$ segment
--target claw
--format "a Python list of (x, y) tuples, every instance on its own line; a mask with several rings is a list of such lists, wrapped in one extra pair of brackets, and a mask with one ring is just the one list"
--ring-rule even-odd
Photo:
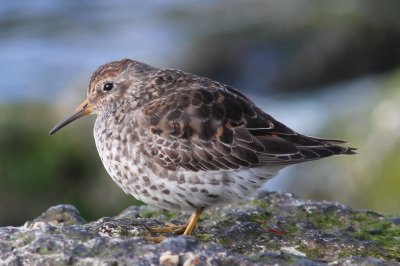
[(169, 233), (182, 234), (186, 228), (188, 226), (186, 225), (173, 225), (175, 226), (157, 227), (147, 227), (147, 230), (151, 232), (152, 233)]

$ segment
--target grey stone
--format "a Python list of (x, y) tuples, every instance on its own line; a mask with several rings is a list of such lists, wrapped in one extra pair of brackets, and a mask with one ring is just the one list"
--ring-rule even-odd
[(255, 199), (239, 206), (225, 206), (205, 212), (202, 222), (191, 237), (167, 235), (168, 238), (159, 244), (150, 243), (143, 236), (151, 236), (146, 227), (161, 226), (167, 223), (184, 223), (189, 215), (180, 215), (146, 206), (138, 206), (130, 207), (114, 218), (107, 217), (91, 222), (85, 222), (75, 207), (68, 205), (60, 205), (52, 207), (37, 218), (20, 227), (0, 227), (0, 265), (195, 265), (269, 265), (273, 264), (316, 265), (391, 265), (400, 264), (400, 225), (395, 218), (368, 211), (357, 211), (338, 203), (330, 202), (317, 202), (299, 199), (288, 193), (269, 192), (262, 193)]

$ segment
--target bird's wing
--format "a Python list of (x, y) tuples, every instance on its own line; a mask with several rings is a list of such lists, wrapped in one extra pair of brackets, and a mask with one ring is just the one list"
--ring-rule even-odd
[(206, 79), (200, 81), (195, 77), (190, 86), (178, 87), (163, 97), (153, 101), (142, 108), (143, 114), (148, 123), (147, 142), (150, 157), (160, 165), (173, 171), (180, 167), (191, 171), (208, 170), (237, 169), (243, 167), (254, 167), (266, 165), (284, 165), (317, 159), (337, 154), (346, 154), (353, 153), (352, 149), (340, 146), (344, 142), (337, 140), (330, 140), (314, 138), (298, 134), (262, 111), (245, 96), (231, 87)]

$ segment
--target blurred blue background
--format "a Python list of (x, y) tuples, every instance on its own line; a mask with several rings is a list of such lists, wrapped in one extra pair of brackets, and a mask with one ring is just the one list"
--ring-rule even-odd
[(100, 65), (109, 61), (128, 57), (161, 67), (177, 68), (215, 79), (234, 86), (247, 94), (269, 114), (301, 133), (323, 137), (345, 139), (360, 150), (358, 156), (337, 157), (290, 167), (266, 185), (265, 189), (290, 191), (308, 199), (333, 200), (358, 208), (366, 208), (381, 212), (400, 213), (400, 67), (400, 2), (395, 0), (335, 1), (298, 0), (266, 1), (262, 0), (184, 1), (171, 0), (143, 1), (62, 1), (42, 0), (2, 1), (0, 8), (0, 225), (20, 225), (27, 219), (32, 219), (53, 204), (70, 203), (76, 205), (87, 220), (114, 215), (129, 205), (139, 203), (119, 189), (106, 174), (97, 155), (92, 134), (94, 117), (81, 120), (69, 126), (53, 137), (48, 136), (49, 129), (83, 100), (91, 73)]

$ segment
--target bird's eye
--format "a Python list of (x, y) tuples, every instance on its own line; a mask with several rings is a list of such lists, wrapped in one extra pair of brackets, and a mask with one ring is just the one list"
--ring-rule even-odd
[(103, 87), (103, 90), (106, 91), (110, 91), (114, 88), (114, 84), (109, 82), (107, 83), (105, 83)]

